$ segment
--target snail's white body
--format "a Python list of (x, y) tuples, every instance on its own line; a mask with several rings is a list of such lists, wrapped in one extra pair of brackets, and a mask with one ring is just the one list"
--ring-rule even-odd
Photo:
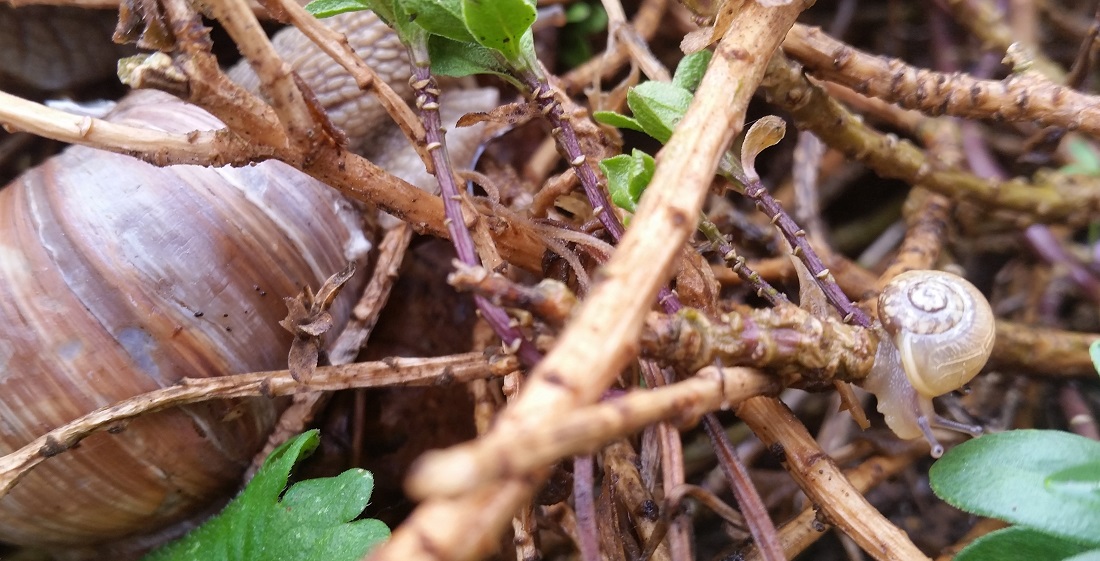
[(873, 370), (864, 380), (863, 387), (876, 396), (879, 410), (884, 416), (889, 427), (901, 438), (910, 439), (924, 437), (929, 441), (934, 455), (942, 454), (942, 448), (931, 433), (931, 427), (937, 426), (974, 433), (973, 428), (936, 417), (931, 399), (960, 389), (978, 374), (990, 356), (994, 341), (994, 316), (988, 303), (977, 288), (961, 277), (940, 271), (910, 271), (895, 278), (883, 291), (879, 299), (879, 315), (882, 325), (876, 327), (880, 341)]

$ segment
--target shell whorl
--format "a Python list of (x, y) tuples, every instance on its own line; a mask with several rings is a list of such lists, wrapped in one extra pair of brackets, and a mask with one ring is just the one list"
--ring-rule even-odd
[(960, 388), (967, 383), (981, 370), (991, 353), (994, 337), (994, 321), (991, 307), (978, 289), (961, 277), (941, 271), (910, 271), (895, 278), (879, 297), (879, 313), (883, 327), (892, 338), (900, 353), (906, 375), (918, 393), (929, 397), (941, 395)]

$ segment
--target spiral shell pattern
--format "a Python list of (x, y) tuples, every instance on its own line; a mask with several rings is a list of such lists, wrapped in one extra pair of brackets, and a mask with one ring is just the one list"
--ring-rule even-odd
[(959, 276), (939, 271), (910, 271), (895, 278), (879, 297), (879, 314), (884, 328), (892, 338), (900, 353), (904, 370), (914, 388), (923, 396), (933, 397), (957, 390), (970, 381), (983, 367), (991, 353), (995, 335), (993, 313), (987, 301), (977, 288)]

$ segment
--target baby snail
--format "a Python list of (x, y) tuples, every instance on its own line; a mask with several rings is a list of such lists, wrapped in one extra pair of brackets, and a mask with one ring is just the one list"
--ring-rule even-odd
[(892, 430), (902, 439), (925, 438), (930, 445), (932, 457), (940, 457), (944, 450), (931, 431), (933, 427), (963, 432), (976, 436), (982, 432), (982, 428), (944, 419), (934, 412), (932, 398), (960, 389), (978, 374), (991, 355), (995, 337), (994, 318), (990, 305), (977, 288), (961, 277), (947, 272), (922, 270), (906, 272), (896, 277), (881, 293), (878, 303), (881, 326), (876, 326), (880, 341), (873, 369), (862, 386), (877, 397), (879, 410)]

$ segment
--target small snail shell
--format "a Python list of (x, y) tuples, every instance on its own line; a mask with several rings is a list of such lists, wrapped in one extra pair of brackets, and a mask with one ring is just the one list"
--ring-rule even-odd
[(943, 449), (931, 434), (932, 426), (973, 433), (981, 430), (937, 417), (931, 403), (932, 398), (957, 390), (969, 382), (984, 366), (991, 354), (994, 342), (994, 317), (988, 302), (976, 287), (957, 275), (936, 271), (911, 271), (899, 275), (884, 289), (879, 298), (880, 344), (873, 369), (864, 382), (864, 388), (878, 397), (878, 410), (884, 414), (888, 425), (899, 437), (908, 439), (925, 437), (932, 446), (933, 455), (938, 457)]

